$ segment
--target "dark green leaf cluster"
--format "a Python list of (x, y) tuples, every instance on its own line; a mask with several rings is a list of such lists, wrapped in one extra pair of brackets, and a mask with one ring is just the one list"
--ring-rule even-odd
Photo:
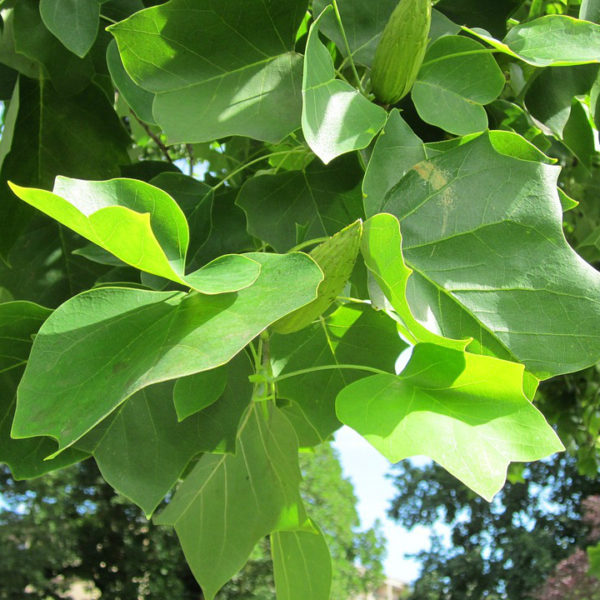
[[(165, 2), (134, 0), (5, 0), (0, 3), (0, 95), (5, 101), (0, 159), (0, 374), (2, 378), (0, 457), (18, 478), (31, 478), (92, 456), (107, 482), (151, 516), (165, 497), (171, 499), (154, 521), (175, 528), (190, 567), (208, 600), (244, 565), (256, 544), (269, 535), (278, 598), (328, 600), (332, 567), (323, 531), (327, 530), (300, 495), (298, 452), (327, 440), (344, 423), (354, 428), (391, 461), (425, 453), (487, 501), (503, 487), (509, 463), (539, 460), (564, 448), (556, 433), (532, 402), (539, 381), (591, 367), (600, 359), (600, 276), (591, 264), (598, 260), (597, 155), (600, 37), (594, 2), (438, 1), (431, 12), (429, 43), (410, 93), (394, 106), (381, 106), (373, 93), (372, 70), (382, 34), (397, 3), (390, 0), (169, 0)], [(396, 372), (397, 359), (404, 351), (407, 364)]]

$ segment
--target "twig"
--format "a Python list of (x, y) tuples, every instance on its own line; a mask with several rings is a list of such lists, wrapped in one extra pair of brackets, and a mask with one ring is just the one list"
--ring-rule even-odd
[(148, 124), (141, 120), (135, 113), (131, 108), (130, 112), (136, 120), (156, 144), (162, 152), (165, 157), (169, 163), (173, 164), (173, 160), (169, 154), (167, 146), (163, 143), (157, 135), (152, 132)]

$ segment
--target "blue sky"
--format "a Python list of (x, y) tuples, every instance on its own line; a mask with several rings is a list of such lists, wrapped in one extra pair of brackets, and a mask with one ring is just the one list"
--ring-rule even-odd
[(410, 554), (429, 547), (429, 538), (430, 528), (419, 526), (409, 532), (386, 517), (386, 512), (394, 493), (394, 487), (391, 481), (385, 478), (385, 474), (390, 472), (390, 463), (363, 438), (348, 427), (343, 427), (336, 433), (334, 446), (339, 451), (344, 475), (352, 481), (358, 501), (357, 507), (363, 528), (369, 528), (377, 518), (383, 523), (383, 530), (388, 541), (388, 554), (384, 564), (386, 575), (408, 583), (414, 581), (418, 575), (419, 567), (417, 561), (406, 559), (405, 554)]

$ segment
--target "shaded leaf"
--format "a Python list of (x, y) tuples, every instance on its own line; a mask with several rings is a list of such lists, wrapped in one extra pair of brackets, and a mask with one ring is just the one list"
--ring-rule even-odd
[(265, 241), (278, 251), (285, 251), (296, 245), (305, 241), (332, 235), (363, 215), (359, 187), (361, 172), (357, 159), (354, 155), (340, 158), (326, 168), (317, 161), (313, 161), (305, 171), (294, 171), (256, 176), (246, 181), (235, 203), (246, 212), (249, 233)]
[(252, 387), (248, 381), (250, 362), (243, 353), (231, 361), (224, 371), (231, 370), (232, 380), (223, 402), (227, 404), (227, 413), (220, 407), (208, 414), (200, 413), (182, 423), (178, 421), (171, 399), (173, 392), (173, 383), (161, 383), (137, 392), (108, 418), (78, 442), (75, 447), (87, 451), (93, 455), (106, 481), (120, 493), (126, 496), (142, 508), (149, 518), (160, 502), (178, 480), (193, 457), (203, 451), (228, 451), (233, 453), (239, 420), (250, 402)]
[(103, 419), (133, 393), (151, 384), (211, 369), (227, 362), (253, 338), (274, 321), (314, 299), (322, 274), (313, 261), (304, 255), (252, 254), (252, 258), (262, 264), (261, 274), (254, 285), (237, 293), (212, 296), (174, 292), (153, 292), (122, 288), (99, 288), (76, 296), (57, 309), (38, 333), (19, 391), (13, 434), (19, 438), (49, 434), (59, 441), (61, 449), (73, 443)]
[(40, 0), (39, 7), (41, 17), (44, 24), (51, 33), (69, 50), (82, 58), (89, 52), (97, 36), (100, 16), (100, 5), (98, 0)]
[[(304, 526), (306, 519), (298, 491), (301, 476), (297, 461), (297, 441), (292, 427), (277, 408), (256, 403), (249, 408), (241, 424), (235, 455), (204, 455), (187, 477), (166, 508), (155, 520), (158, 524), (174, 526), (191, 569), (202, 588), (207, 600), (212, 600), (221, 586), (243, 566), (255, 545), (265, 535), (277, 530), (295, 530)], [(222, 523), (224, 527), (214, 528), (216, 522)], [(263, 409), (268, 410), (268, 417)]]
[(378, 138), (368, 164), (362, 184), (365, 212), (368, 217), (379, 212), (384, 203), (386, 194), (406, 173), (413, 166), (426, 158), (425, 148), (422, 141), (404, 120), (397, 109), (392, 109), (387, 122)]
[[(338, 0), (338, 5), (347, 40), (355, 63), (370, 66), (374, 58), (376, 48), (384, 28), (392, 12), (397, 4), (397, 0), (384, 0), (374, 3), (368, 3), (361, 0)], [(346, 48), (340, 27), (332, 10), (323, 14), (320, 31), (335, 43), (342, 55), (347, 56)], [(321, 14), (327, 6), (332, 6), (332, 0), (313, 0), (313, 11), (315, 15)]]
[(38, 0), (20, 0), (14, 6), (14, 21), (13, 26), (15, 49), (20, 53), (37, 62), (41, 67), (45, 75), (50, 78), (54, 87), (59, 91), (71, 94), (82, 91), (89, 83), (94, 73), (94, 65), (90, 57), (80, 58), (68, 50), (45, 26), (40, 14), (40, 8)]
[(56, 93), (50, 85), (21, 78), (19, 85), (19, 111), (15, 125), (14, 137), (11, 149), (4, 162), (0, 174), (0, 251), (5, 257), (32, 215), (30, 209), (16, 198), (7, 186), (6, 181), (10, 180), (22, 186), (51, 188), (57, 174), (88, 179), (103, 179), (119, 175), (119, 165), (129, 163), (127, 151), (129, 139), (110, 104), (100, 89), (93, 85), (75, 96), (63, 97)]
[(67, 466), (86, 457), (86, 453), (71, 449), (55, 459), (50, 461), (43, 460), (56, 450), (56, 442), (46, 437), (26, 440), (15, 440), (10, 437), (10, 429), (14, 414), (17, 384), (22, 375), (23, 367), (27, 359), (34, 336), (46, 318), (51, 314), (50, 310), (34, 303), (17, 301), (0, 304), (0, 463), (7, 463), (15, 479), (27, 479), (40, 476), (47, 472)]
[(333, 369), (309, 371), (316, 367), (342, 365), (358, 365), (393, 372), (396, 359), (407, 346), (399, 336), (395, 323), (385, 315), (374, 311), (369, 307), (345, 305), (339, 308), (325, 319), (300, 332), (287, 335), (271, 335), (270, 346), (273, 372), (276, 379), (299, 371), (310, 370), (277, 382), (277, 397), (293, 401), (292, 405), (282, 409), (294, 425), (299, 436), (301, 446), (312, 446), (326, 439), (341, 426), (335, 414), (334, 399), (337, 393), (350, 382), (368, 375), (368, 371), (358, 369)]
[(341, 421), (355, 429), (393, 463), (416, 454), (429, 456), (468, 486), (489, 501), (504, 485), (509, 462), (537, 460), (564, 449), (554, 431), (523, 393), (523, 366), (480, 355), (474, 355), (430, 344), (418, 344), (408, 364), (400, 375), (376, 375), (351, 384), (339, 394), (336, 401), (337, 413)]
[(109, 28), (116, 39), (126, 71), (137, 84), (156, 95), (153, 105), (153, 114), (171, 143), (208, 141), (229, 135), (242, 135), (276, 143), (300, 125), (300, 106), (297, 91), (300, 86), (301, 57), (293, 51), (296, 32), (306, 11), (306, 0), (252, 0), (245, 2), (243, 12), (236, 0), (209, 1), (172, 0), (166, 3), (139, 12)]
[(278, 600), (329, 600), (330, 594), (332, 571), (331, 559), (327, 543), (321, 531), (317, 528), (315, 532), (307, 531), (279, 531), (271, 534), (271, 548), (277, 596)]
[(227, 367), (221, 367), (219, 368), (210, 370), (186, 377), (178, 379), (175, 385), (173, 393), (173, 400), (178, 420), (181, 421), (194, 414), (215, 403), (223, 393), (227, 383)]
[(525, 97), (525, 103), (529, 113), (544, 124), (557, 136), (562, 137), (563, 130), (570, 116), (573, 96), (585, 95), (589, 92), (599, 72), (598, 65), (582, 65), (569, 67), (552, 67), (544, 69), (529, 85)]
[(486, 129), (488, 124), (487, 115), (482, 105), (488, 104), (499, 96), (505, 84), (504, 76), (493, 57), (481, 44), (469, 38), (456, 36), (445, 36), (430, 46), (427, 52), (412, 91), (412, 98), (420, 117), (425, 121), (457, 135), (464, 135)]
[(596, 133), (594, 130), (589, 116), (587, 107), (582, 100), (575, 98), (574, 97), (569, 118), (563, 130), (563, 141), (566, 147), (570, 150), (580, 163), (590, 170), (593, 168), (593, 162), (596, 151)]
[(140, 119), (150, 124), (155, 124), (152, 109), (154, 99), (154, 95), (136, 84), (129, 76), (125, 70), (117, 46), (116, 41), (112, 39), (107, 48), (106, 61), (112, 80), (118, 91), (127, 104)]
[(500, 37), (506, 32), (506, 23), (507, 19), (520, 4), (520, 0), (489, 0), (485, 1), (477, 0), (441, 0), (435, 4), (437, 9), (457, 24), (464, 25), (481, 27)]
[(386, 113), (384, 109), (370, 102), (348, 83), (335, 78), (334, 64), (330, 54), (318, 37), (321, 20), (332, 10), (328, 6), (311, 26), (307, 40), (302, 89), (303, 102), (302, 115), (302, 127), (307, 143), (316, 155), (326, 164), (339, 155), (366, 147), (384, 125), (386, 118)]

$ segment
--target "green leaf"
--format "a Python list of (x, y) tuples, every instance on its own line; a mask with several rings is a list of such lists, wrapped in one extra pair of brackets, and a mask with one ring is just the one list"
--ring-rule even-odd
[(388, 120), (377, 140), (366, 170), (362, 186), (364, 201), (365, 212), (368, 217), (379, 212), (384, 203), (387, 192), (416, 164), (426, 158), (426, 152), (422, 141), (404, 120), (397, 109), (393, 109), (390, 113)]
[(19, 391), (13, 434), (17, 437), (49, 435), (58, 439), (61, 449), (70, 445), (92, 428), (135, 392), (151, 384), (215, 368), (227, 362), (252, 339), (273, 322), (314, 299), (322, 274), (313, 261), (305, 255), (251, 254), (251, 258), (262, 264), (261, 274), (254, 285), (236, 293), (211, 296), (173, 292), (154, 292), (122, 288), (99, 288), (76, 296), (58, 308), (46, 322), (37, 335)]
[(94, 67), (92, 59), (88, 56), (80, 58), (68, 50), (46, 27), (40, 15), (40, 8), (38, 0), (20, 0), (14, 6), (14, 21), (13, 26), (15, 49), (20, 53), (37, 62), (43, 74), (51, 79), (53, 85), (58, 91), (70, 94), (82, 91), (89, 83), (94, 73)]
[(507, 19), (518, 7), (521, 3), (520, 0), (496, 0), (492, 2), (481, 2), (481, 0), (441, 0), (435, 4), (437, 9), (453, 21), (461, 25), (477, 26), (485, 29), (498, 36), (502, 36), (506, 31), (507, 23)]
[(37, 61), (26, 56), (17, 51), (15, 45), (15, 36), (14, 32), (15, 26), (15, 17), (14, 10), (11, 6), (10, 8), (2, 8), (2, 25), (0, 39), (0, 55), (2, 64), (3, 64), (30, 78), (35, 79), (40, 76), (40, 65)]
[(28, 440), (15, 440), (10, 437), (10, 428), (13, 421), (17, 386), (23, 370), (22, 366), (26, 363), (34, 336), (46, 318), (51, 314), (50, 310), (34, 303), (18, 301), (0, 304), (0, 463), (7, 463), (15, 479), (27, 479), (36, 477), (53, 470), (61, 468), (85, 458), (87, 454), (71, 449), (54, 460), (46, 461), (45, 458), (56, 450), (56, 443), (48, 438), (39, 438)]
[[(190, 241), (187, 254), (189, 269), (198, 268), (202, 263), (194, 260), (200, 249), (208, 240), (212, 228), (213, 192), (211, 187), (189, 176), (172, 172), (164, 172), (151, 179), (150, 183), (168, 193), (177, 203), (185, 215), (190, 228)], [(228, 250), (231, 251), (231, 245)]]
[(75, 447), (92, 453), (106, 481), (121, 494), (129, 498), (143, 509), (149, 518), (161, 501), (181, 476), (191, 459), (201, 452), (233, 452), (239, 422), (251, 399), (252, 387), (248, 380), (251, 369), (250, 360), (242, 353), (220, 370), (231, 373), (231, 382), (225, 391), (225, 380), (221, 392), (225, 392), (221, 405), (195, 415), (181, 424), (178, 420), (171, 399), (173, 392), (173, 382), (158, 384), (137, 392), (109, 417), (77, 443)]
[(183, 213), (175, 201), (166, 193), (151, 185), (137, 180), (120, 179), (98, 182), (57, 177), (53, 193), (39, 189), (25, 188), (10, 184), (12, 190), (20, 198), (114, 255), (124, 262), (141, 270), (186, 285), (205, 294), (217, 294), (240, 290), (250, 285), (257, 279), (260, 268), (256, 262), (244, 256), (232, 255), (220, 257), (194, 273), (185, 276), (185, 261), (189, 240), (189, 228)]
[(326, 164), (339, 155), (367, 147), (384, 124), (387, 117), (384, 109), (370, 102), (348, 83), (335, 78), (334, 64), (330, 54), (319, 38), (320, 21), (331, 11), (331, 7), (327, 7), (311, 26), (307, 40), (302, 89), (303, 100), (302, 117), (302, 129), (308, 145), (322, 161)]
[(475, 355), (430, 344), (418, 344), (408, 364), (400, 375), (376, 375), (351, 384), (338, 395), (336, 403), (339, 420), (355, 429), (392, 462), (416, 455), (427, 455), (480, 495), (490, 501), (504, 484), (509, 463), (537, 460), (564, 449), (558, 438), (543, 416), (523, 394), (523, 366), (486, 356)]
[(236, 0), (209, 1), (172, 0), (164, 4), (148, 8), (109, 28), (116, 39), (125, 69), (137, 84), (156, 95), (153, 105), (154, 118), (166, 134), (170, 143), (208, 141), (230, 135), (242, 135), (273, 142), (279, 141), (300, 125), (300, 111), (299, 94), (302, 58), (294, 52), (295, 36), (306, 10), (306, 0), (246, 1), (242, 9)]
[(583, 101), (574, 97), (569, 118), (563, 130), (563, 141), (565, 145), (572, 153), (577, 158), (578, 162), (584, 166), (590, 171), (593, 167), (594, 156), (596, 153), (596, 133), (593, 128), (587, 107)]
[(597, 362), (600, 355), (600, 275), (568, 247), (562, 231), (562, 210), (556, 187), (559, 168), (538, 162), (525, 161), (499, 154), (493, 147), (487, 134), (415, 166), (388, 195), (382, 209), (399, 217), (403, 237), (403, 251), (407, 266), (413, 270), (408, 289), (408, 301), (417, 319), (446, 337), (458, 339), (472, 337), (482, 346), (481, 351), (524, 363), (539, 379), (580, 369)]
[[(277, 381), (277, 398), (291, 400), (293, 404), (283, 409), (298, 433), (301, 446), (312, 446), (327, 439), (340, 425), (335, 413), (334, 399), (337, 393), (350, 382), (368, 375), (370, 371), (359, 369), (363, 367), (393, 372), (397, 357), (407, 346), (399, 336), (395, 323), (385, 315), (363, 305), (344, 305), (321, 321), (300, 332), (287, 335), (271, 335), (270, 345), (273, 373)], [(357, 369), (347, 368), (335, 368), (336, 365), (356, 365)], [(318, 369), (325, 366), (334, 367), (326, 370)], [(291, 373), (299, 373), (287, 378)]]
[(579, 17), (580, 19), (589, 21), (597, 23), (600, 23), (600, 2), (597, 0), (582, 0), (580, 8)]
[(272, 555), (276, 590), (278, 600), (329, 600), (330, 595), (332, 572), (331, 556), (325, 538), (318, 528), (315, 532), (307, 531), (279, 531), (271, 534), (271, 551)]
[(495, 48), (503, 52), (534, 66), (540, 67), (555, 66), (565, 66), (600, 62), (600, 25), (586, 21), (579, 20), (565, 15), (548, 15), (515, 26), (511, 29), (502, 42), (490, 36), (485, 31), (466, 29), (472, 34), (487, 42)]
[[(371, 66), (374, 58), (376, 48), (384, 28), (390, 16), (397, 4), (397, 0), (381, 0), (374, 5), (360, 0), (338, 0), (338, 5), (348, 44), (352, 53), (352, 60), (357, 64)], [(329, 10), (323, 15), (320, 30), (325, 35), (335, 43), (338, 50), (346, 57), (347, 53), (341, 29), (333, 11)], [(321, 14), (327, 6), (332, 6), (332, 0), (313, 0), (313, 13), (317, 15)]]
[(429, 39), (431, 43), (444, 36), (451, 35), (455, 35), (459, 34), (461, 29), (459, 25), (458, 25), (441, 12), (433, 8), (431, 15), (431, 23), (429, 33)]
[(365, 224), (361, 250), (367, 267), (384, 293), (400, 320), (401, 324), (401, 329), (406, 338), (413, 343), (426, 342), (438, 344), (458, 350), (464, 350), (471, 340), (454, 340), (443, 337), (431, 331), (420, 323), (414, 316), (407, 299), (407, 288), (410, 277), (413, 271), (405, 263), (402, 252), (402, 239), (398, 219), (391, 214), (377, 214), (370, 218)]
[(497, 98), (504, 88), (505, 80), (502, 72), (490, 52), (477, 42), (469, 38), (456, 36), (444, 36), (429, 47), (411, 93), (419, 116), (425, 121), (457, 135), (464, 135), (486, 129), (488, 124), (487, 115), (482, 105), (488, 104)]
[(315, 160), (303, 171), (292, 171), (275, 174), (259, 175), (248, 180), (241, 189), (236, 202), (246, 213), (249, 233), (265, 241), (278, 251), (286, 251), (298, 244), (310, 240), (332, 235), (363, 215), (359, 188), (361, 173), (359, 164), (355, 155), (340, 158), (326, 168)]
[(362, 232), (362, 221), (356, 221), (313, 249), (309, 254), (323, 271), (324, 279), (319, 286), (317, 298), (312, 302), (285, 317), (274, 324), (273, 329), (279, 333), (291, 333), (304, 328), (325, 312), (325, 311), (343, 290), (353, 270), (360, 247)]
[[(207, 600), (212, 600), (221, 586), (243, 566), (257, 542), (271, 532), (282, 530), (297, 530), (305, 525), (306, 519), (298, 491), (301, 476), (297, 461), (297, 441), (292, 427), (277, 408), (255, 403), (248, 411), (240, 426), (236, 455), (204, 455), (184, 481), (165, 510), (156, 519), (157, 524), (174, 526), (191, 569), (202, 588)], [(267, 417), (264, 413), (263, 406), (269, 412)]]
[(31, 211), (12, 194), (5, 182), (10, 180), (22, 186), (51, 188), (57, 173), (71, 177), (87, 179), (104, 179), (118, 176), (120, 172), (119, 165), (130, 163), (127, 151), (130, 141), (117, 116), (103, 93), (94, 84), (75, 96), (64, 97), (55, 92), (49, 84), (21, 78), (19, 85), (19, 112), (16, 120), (12, 147), (3, 164), (0, 174), (0, 251), (5, 257), (29, 220)]
[(89, 52), (97, 36), (100, 16), (100, 6), (98, 0), (40, 0), (39, 9), (42, 20), (49, 31), (69, 50), (82, 58)]
[(563, 131), (571, 112), (572, 101), (574, 97), (588, 94), (599, 72), (598, 65), (581, 65), (569, 67), (554, 67), (546, 68), (533, 79), (527, 89), (525, 97), (525, 104), (530, 114), (545, 125), (558, 137), (562, 137)]
[[(243, 252), (253, 250), (255, 246), (253, 238), (248, 234), (246, 220), (243, 210), (235, 204), (237, 191), (223, 187), (216, 192), (212, 206), (211, 225), (210, 234), (206, 242), (189, 257), (190, 265), (201, 264), (221, 255), (226, 252)], [(192, 247), (194, 243), (194, 237), (192, 237)]]
[(227, 368), (221, 367), (179, 379), (174, 386), (173, 398), (178, 420), (181, 421), (194, 414), (215, 403), (223, 393), (227, 384)]
[(47, 317), (51, 314), (51, 310), (31, 302), (15, 301), (0, 304), (0, 373), (23, 365), (26, 363), (34, 336)]
[(128, 105), (139, 118), (149, 124), (155, 124), (154, 117), (152, 111), (154, 95), (136, 84), (129, 76), (125, 70), (115, 40), (111, 40), (107, 48), (106, 61), (112, 80), (118, 91)]

